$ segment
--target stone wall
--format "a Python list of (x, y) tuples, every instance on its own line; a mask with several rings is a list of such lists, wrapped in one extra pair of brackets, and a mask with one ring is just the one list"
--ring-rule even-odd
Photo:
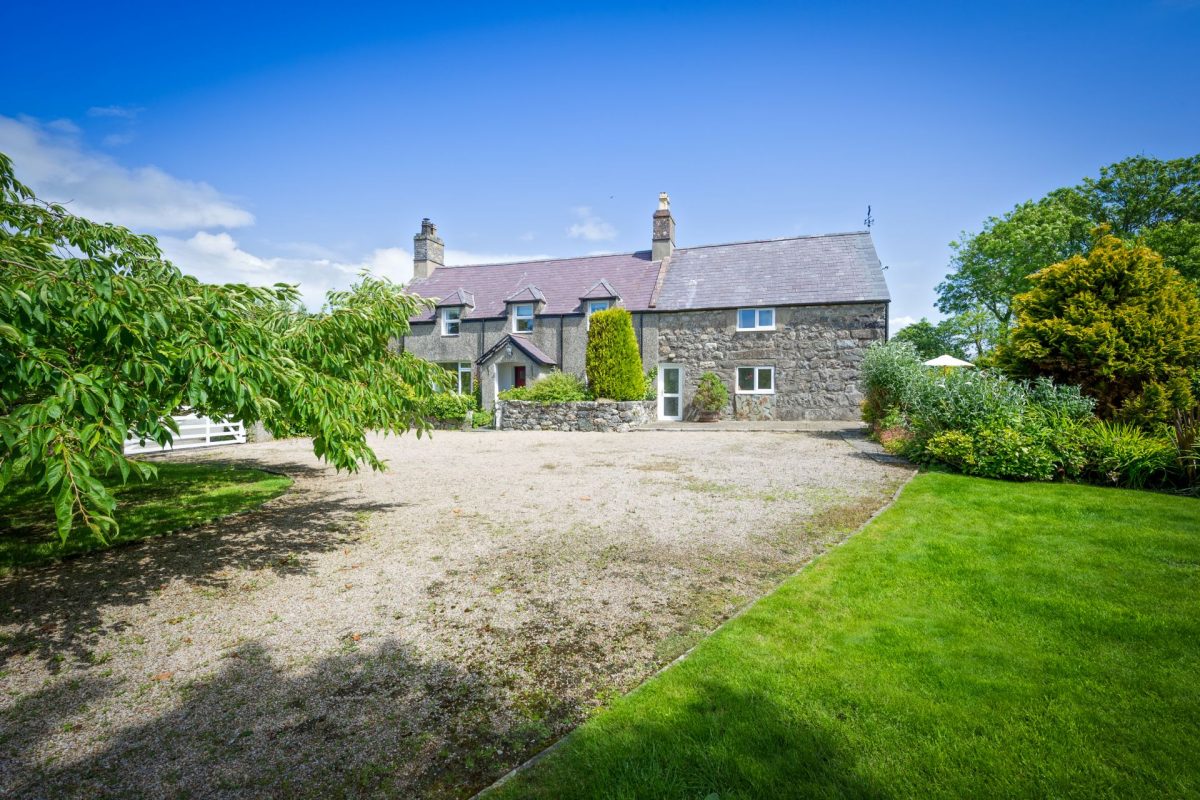
[[(692, 402), (701, 373), (714, 371), (730, 390), (730, 403), (723, 413), (724, 418), (797, 420), (858, 419), (860, 415), (860, 365), (867, 346), (886, 337), (886, 305), (881, 303), (776, 307), (776, 329), (770, 332), (736, 331), (736, 309), (659, 313), (657, 317), (659, 363), (680, 363), (684, 368), (685, 419), (696, 418)], [(775, 368), (775, 393), (771, 395), (736, 395), (736, 371), (738, 367), (770, 366)]]
[(639, 401), (617, 402), (604, 400), (544, 405), (532, 402), (499, 400), (496, 411), (500, 430), (537, 430), (627, 432), (655, 419), (656, 407), (655, 401)]

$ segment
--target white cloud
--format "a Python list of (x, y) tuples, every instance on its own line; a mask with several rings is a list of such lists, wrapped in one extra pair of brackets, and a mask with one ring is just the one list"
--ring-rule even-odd
[[(109, 156), (86, 149), (80, 129), (68, 119), (44, 123), (26, 118), (16, 119), (0, 115), (0, 149), (13, 159), (18, 178), (29, 185), (44, 200), (67, 203), (71, 213), (102, 221), (109, 221), (138, 230), (157, 231), (163, 254), (184, 272), (208, 283), (242, 283), (261, 286), (283, 283), (299, 285), (301, 297), (309, 309), (319, 309), (328, 290), (346, 288), (364, 271), (403, 284), (412, 279), (412, 252), (401, 247), (377, 248), (362, 258), (346, 257), (334, 249), (313, 242), (272, 242), (266, 246), (279, 255), (263, 256), (245, 249), (229, 232), (205, 230), (253, 225), (254, 215), (224, 197), (208, 183), (180, 180), (155, 167), (127, 168)], [(446, 264), (459, 265), (533, 260), (548, 257), (534, 254), (489, 253), (447, 249)], [(136, 112), (107, 107), (89, 111), (90, 116), (129, 118)], [(122, 143), (110, 137), (109, 145)]]
[(591, 208), (585, 206), (572, 209), (575, 216), (579, 218), (579, 222), (572, 224), (567, 231), (568, 235), (573, 238), (580, 238), (590, 241), (602, 241), (614, 239), (617, 234), (615, 227), (592, 213)]
[(254, 224), (254, 215), (223, 196), (207, 183), (179, 179), (154, 166), (126, 168), (108, 156), (87, 150), (83, 145), (78, 128), (67, 120), (43, 124), (31, 119), (0, 116), (0, 150), (12, 157), (18, 178), (32, 187), (41, 199), (67, 204), (72, 213), (95, 220), (113, 222), (137, 229), (164, 230), (183, 230), (220, 227), (229, 228)]
[(243, 249), (230, 234), (200, 231), (189, 238), (160, 237), (159, 242), (166, 257), (184, 272), (207, 282), (218, 283), (241, 283), (263, 286), (279, 283), (298, 284), (303, 301), (313, 311), (322, 306), (327, 290), (347, 288), (364, 270), (402, 284), (412, 277), (412, 255), (400, 248), (378, 248), (361, 261), (314, 258), (261, 257)]
[(918, 321), (912, 316), (906, 315), (905, 316), (893, 317), (889, 318), (889, 336), (893, 335), (901, 329)]
[[(378, 248), (361, 260), (317, 257), (262, 257), (243, 249), (230, 234), (200, 231), (189, 238), (165, 236), (158, 239), (166, 257), (184, 272), (207, 282), (220, 283), (243, 283), (262, 286), (277, 283), (299, 284), (302, 298), (308, 308), (316, 310), (323, 304), (327, 290), (347, 288), (363, 271), (403, 284), (411, 280), (413, 271), (412, 253), (400, 247)], [(546, 257), (535, 255), (490, 254), (451, 250), (446, 253), (447, 265), (458, 265), (529, 260)]]

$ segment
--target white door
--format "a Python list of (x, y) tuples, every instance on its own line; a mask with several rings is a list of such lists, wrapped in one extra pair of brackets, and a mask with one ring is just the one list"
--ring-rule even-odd
[(658, 419), (663, 420), (681, 420), (683, 408), (682, 403), (683, 368), (677, 365), (660, 365), (658, 375)]

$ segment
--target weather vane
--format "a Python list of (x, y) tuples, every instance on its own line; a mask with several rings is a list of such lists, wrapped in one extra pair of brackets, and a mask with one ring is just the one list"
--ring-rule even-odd
[(864, 222), (865, 227), (869, 229), (873, 224), (874, 220), (872, 215), (870, 203), (867, 208), (867, 213)]

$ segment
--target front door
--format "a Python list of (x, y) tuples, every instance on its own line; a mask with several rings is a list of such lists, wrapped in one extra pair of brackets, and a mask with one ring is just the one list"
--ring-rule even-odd
[(683, 370), (681, 366), (675, 365), (660, 365), (658, 377), (658, 419), (663, 420), (682, 420), (682, 378)]
[(513, 382), (514, 387), (524, 387), (526, 384), (526, 366), (513, 366), (514, 379)]

